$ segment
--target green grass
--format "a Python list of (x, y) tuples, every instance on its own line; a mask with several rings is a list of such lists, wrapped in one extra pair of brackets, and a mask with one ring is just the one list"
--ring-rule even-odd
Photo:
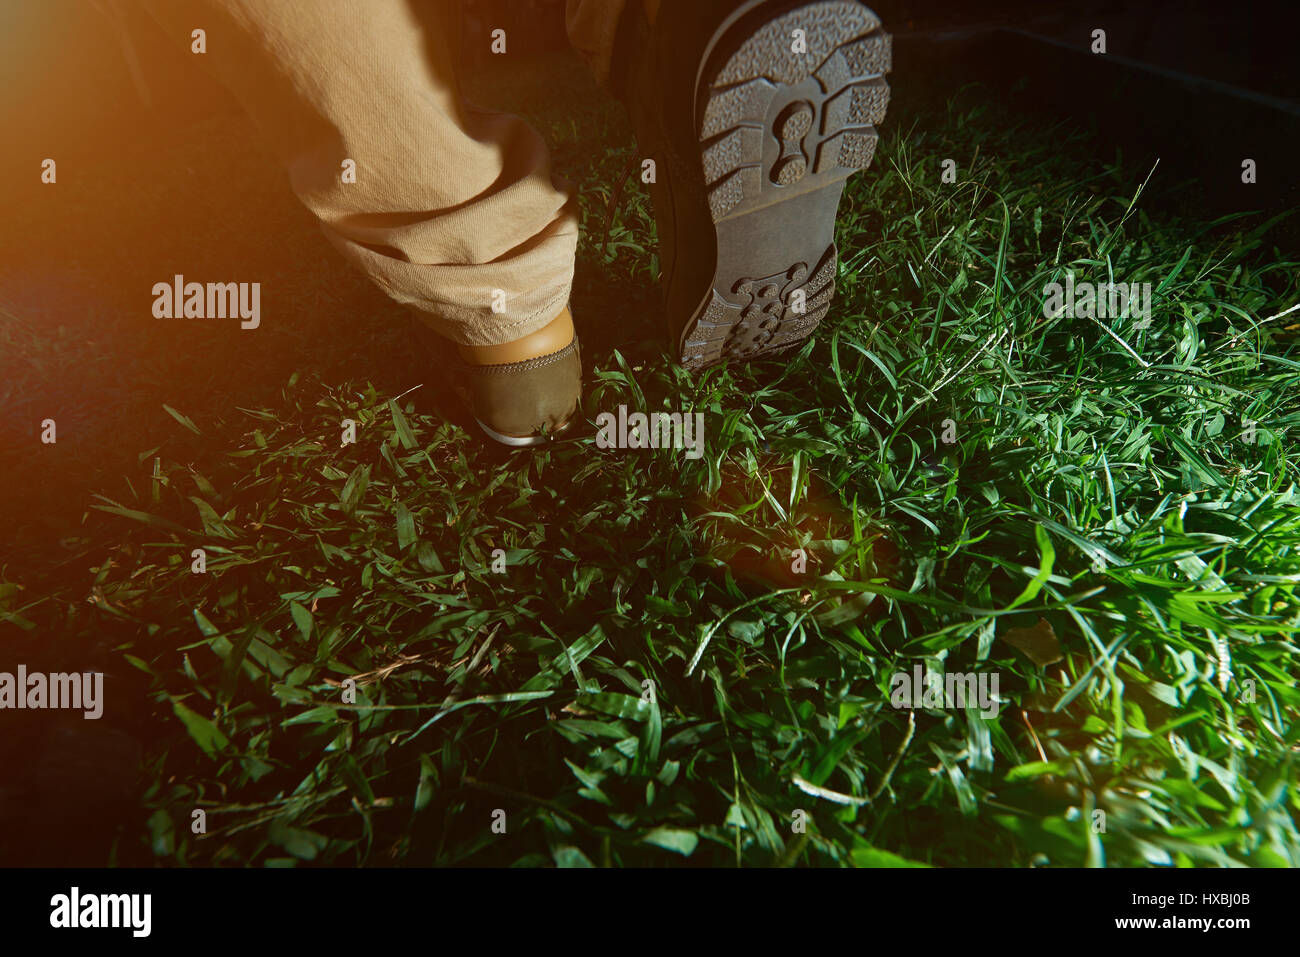
[[(585, 414), (628, 407), (706, 412), (706, 456), (694, 462), (678, 451), (600, 451), (591, 440), (506, 456), (422, 407), (366, 386), (294, 376), (279, 402), (224, 422), (178, 420), (174, 435), (99, 502), (110, 515), (88, 605), (73, 588), (61, 598), (66, 632), (110, 634), (153, 697), (145, 818), (156, 861), (193, 864), (802, 865), (1298, 865), (1296, 632), (1300, 625), (1300, 498), (1297, 494), (1300, 361), (1295, 335), (1298, 266), (1268, 246), (1268, 227), (1252, 219), (1201, 224), (1147, 209), (1160, 174), (1088, 163), (1088, 144), (1067, 132), (1016, 123), (991, 108), (959, 106), (888, 125), (873, 169), (851, 181), (837, 232), (842, 264), (832, 314), (796, 360), (686, 374), (659, 360), (662, 345), (643, 321), (615, 351), (597, 349)], [(619, 145), (584, 154), (592, 129), (553, 125), (559, 167), (583, 185), (584, 237), (575, 302), (592, 320), (643, 312), (653, 268), (650, 208), (634, 175), (601, 255), (605, 205), (629, 152)], [(1080, 280), (1153, 283), (1152, 321), (1044, 319), (1042, 287), (1070, 271)], [(921, 662), (936, 670), (1000, 674), (1000, 713), (891, 707), (890, 676)], [(1055, 662), (1035, 664), (1012, 629), (1030, 629)], [(358, 421), (358, 444), (340, 447), (341, 419)], [(195, 547), (207, 549), (207, 576), (189, 573)], [(958, 161), (958, 183), (939, 182), (943, 157)], [(193, 809), (207, 810), (208, 834), (190, 832)], [(22, 604), (10, 589), (6, 615), (21, 626)], [(807, 552), (807, 572), (792, 571), (792, 550)], [(346, 678), (356, 678), (356, 704), (343, 703)], [(505, 551), (506, 573), (493, 573), (493, 549)], [(494, 810), (506, 811), (506, 834), (493, 832)]]

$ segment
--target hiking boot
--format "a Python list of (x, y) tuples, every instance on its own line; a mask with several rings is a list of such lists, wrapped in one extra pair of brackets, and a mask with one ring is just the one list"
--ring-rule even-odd
[(413, 314), (412, 330), (434, 370), (448, 370), (429, 384), (436, 401), (459, 397), (481, 431), (498, 443), (512, 447), (540, 446), (568, 430), (576, 418), (582, 391), (580, 346), (567, 305), (553, 321), (523, 337), (506, 343), (491, 346), (458, 344), (434, 331), (417, 312)]
[(854, 0), (746, 0), (742, 3), (707, 0), (660, 4), (652, 23), (642, 2), (631, 0), (621, 28), (612, 85), (628, 109), (642, 156), (657, 163), (651, 191), (655, 209), (670, 343), (684, 367), (698, 370), (731, 358), (749, 359), (798, 347), (826, 314), (832, 297), (837, 264), (833, 225), (846, 178), (872, 160), (889, 93), (884, 77), (891, 63), (891, 42), (873, 11)]
[(475, 365), (459, 360), (460, 381), (458, 391), (469, 404), (477, 424), (488, 437), (501, 444), (514, 447), (539, 446), (551, 441), (570, 426), (575, 417), (581, 394), (581, 363), (578, 339), (575, 335), (569, 344), (557, 352), (516, 362)]

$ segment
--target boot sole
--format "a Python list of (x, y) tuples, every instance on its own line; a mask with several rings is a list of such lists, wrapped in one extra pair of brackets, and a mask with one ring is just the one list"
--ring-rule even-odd
[(871, 163), (878, 139), (875, 127), (885, 116), (890, 91), (883, 77), (891, 65), (891, 39), (872, 10), (852, 0), (822, 0), (772, 14), (772, 1), (748, 4), (719, 27), (703, 58), (697, 80), (695, 121), (706, 196), (716, 236), (716, 267), (711, 291), (683, 327), (678, 340), (680, 363), (695, 371), (732, 358), (747, 359), (797, 348), (828, 312), (838, 265), (833, 226), (847, 176)]

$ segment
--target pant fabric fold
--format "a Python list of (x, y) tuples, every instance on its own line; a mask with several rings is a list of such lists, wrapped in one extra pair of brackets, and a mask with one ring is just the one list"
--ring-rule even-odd
[[(553, 174), (547, 147), (532, 126), (517, 116), (472, 106), (461, 98), (456, 66), (460, 24), (456, 0), (139, 0), (168, 33), (190, 47), (194, 30), (204, 30), (203, 65), (233, 92), (287, 169), (292, 190), (316, 217), (333, 246), (395, 301), (411, 307), (438, 335), (467, 346), (510, 342), (543, 327), (564, 308), (570, 293), (578, 232), (577, 204), (571, 188)], [(567, 0), (565, 12), (570, 39), (601, 81), (607, 81), (622, 0)]]

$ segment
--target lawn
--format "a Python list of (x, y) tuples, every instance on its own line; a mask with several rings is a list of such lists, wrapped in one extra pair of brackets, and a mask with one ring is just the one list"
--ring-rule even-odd
[[(829, 317), (797, 357), (686, 374), (667, 363), (654, 317), (654, 235), (648, 200), (635, 174), (610, 205), (632, 152), (612, 104), (562, 114), (552, 89), (522, 103), (555, 146), (558, 168), (580, 186), (584, 232), (573, 304), (588, 349), (586, 420), (617, 409), (704, 413), (704, 456), (671, 449), (598, 449), (593, 433), (539, 452), (489, 449), (413, 379), (405, 392), (298, 371), (277, 400), (211, 415), (169, 404), (172, 429), (138, 452), (139, 468), (99, 494), (95, 567), (40, 598), (0, 583), (0, 610), (12, 625), (104, 639), (146, 701), (145, 788), (126, 838), (148, 843), (154, 863), (239, 865), (784, 866), (1300, 866), (1296, 633), (1300, 626), (1300, 336), (1300, 274), (1255, 215), (1203, 222), (1177, 209), (1178, 188), (1155, 171), (1099, 161), (1083, 133), (1010, 115), (970, 88), (941, 103), (890, 111), (873, 168), (851, 180), (838, 223), (839, 287)], [(1044, 287), (1072, 282), (1151, 283), (1148, 318), (1047, 317)], [(997, 678), (997, 707), (898, 706), (893, 677), (916, 669)]]

